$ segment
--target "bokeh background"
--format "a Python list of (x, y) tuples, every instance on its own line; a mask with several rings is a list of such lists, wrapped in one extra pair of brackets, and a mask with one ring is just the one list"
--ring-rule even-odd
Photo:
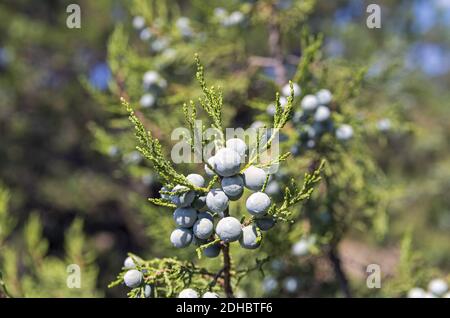
[[(217, 78), (227, 84), (239, 114), (229, 112), (230, 121), (236, 124), (252, 122), (252, 112), (241, 95), (252, 79), (238, 71), (249, 54), (263, 55), (268, 52), (267, 35), (264, 22), (250, 22), (237, 30), (218, 26), (209, 21), (216, 7), (244, 11), (256, 1), (158, 1), (194, 22), (196, 32), (206, 31), (204, 44), (175, 41), (168, 44), (161, 40), (151, 47), (141, 44), (147, 37), (133, 28), (133, 17), (139, 14), (140, 3), (134, 6), (125, 1), (58, 1), (2, 0), (0, 4), (0, 175), (1, 187), (0, 268), (11, 295), (44, 297), (91, 296), (124, 297), (124, 289), (108, 289), (107, 285), (119, 272), (127, 252), (134, 252), (146, 258), (177, 255), (167, 244), (159, 242), (171, 228), (151, 228), (157, 214), (144, 212), (151, 208), (145, 198), (157, 195), (160, 185), (151, 170), (134, 151), (135, 142), (126, 119), (118, 117), (120, 81), (112, 71), (120, 66), (110, 64), (114, 54), (109, 48), (128, 39), (130, 53), (115, 64), (128, 65), (126, 72), (135, 72), (139, 82), (144, 69), (164, 65), (164, 74), (170, 90), (173, 81), (189, 83), (194, 73), (191, 56), (197, 51)], [(381, 167), (392, 189), (392, 197), (386, 207), (389, 217), (389, 225), (384, 238), (377, 240), (363, 233), (349, 234), (341, 244), (343, 266), (355, 286), (355, 296), (371, 296), (370, 292), (356, 286), (365, 285), (365, 263), (381, 263), (391, 277), (398, 277), (402, 242), (420, 257), (420, 269), (432, 270), (437, 277), (446, 277), (450, 270), (450, 74), (450, 0), (375, 1), (382, 9), (382, 28), (368, 30), (366, 6), (374, 1), (299, 1), (279, 0), (280, 11), (300, 2), (305, 6), (285, 29), (281, 40), (284, 56), (301, 56), (299, 45), (302, 27), (307, 25), (312, 34), (323, 33), (323, 57), (338, 65), (345, 63), (367, 66), (368, 71), (361, 95), (368, 108), (388, 110), (393, 105), (400, 109), (402, 121), (414, 132), (395, 135), (373, 149), (376, 160)], [(158, 113), (145, 113), (157, 135), (168, 136), (171, 127), (182, 125), (184, 116), (163, 104), (179, 105), (199, 92), (187, 84), (185, 90), (175, 87), (162, 100)], [(65, 288), (66, 267), (71, 261), (83, 265), (83, 286), (79, 291)], [(340, 296), (339, 288), (322, 288), (291, 293), (281, 286), (271, 296)], [(81, 29), (66, 28), (66, 5), (75, 2), (81, 6)], [(263, 69), (266, 77), (274, 77), (273, 69)], [(139, 52), (140, 60), (130, 52), (134, 47)], [(182, 56), (171, 61), (174, 52)], [(390, 296), (405, 296), (399, 292), (393, 292)], [(408, 230), (411, 241), (403, 239)], [(136, 97), (142, 93), (127, 92)]]

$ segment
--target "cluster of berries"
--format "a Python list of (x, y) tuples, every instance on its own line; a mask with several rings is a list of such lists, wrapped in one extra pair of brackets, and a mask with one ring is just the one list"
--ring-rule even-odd
[(167, 82), (158, 72), (151, 70), (144, 73), (142, 80), (145, 92), (140, 99), (140, 103), (141, 107), (145, 108), (149, 108), (155, 106), (157, 96), (161, 94), (163, 90), (167, 87)]
[(238, 11), (234, 11), (230, 13), (227, 12), (227, 10), (221, 7), (215, 8), (214, 15), (214, 16), (218, 21), (220, 23), (225, 27), (230, 27), (238, 25), (244, 22), (245, 20), (245, 16), (242, 12)]
[[(274, 218), (266, 215), (271, 204), (271, 199), (266, 193), (261, 191), (268, 178), (267, 173), (261, 168), (251, 165), (241, 173), (241, 166), (245, 161), (247, 149), (245, 142), (237, 138), (233, 138), (226, 141), (226, 146), (216, 151), (215, 155), (209, 158), (204, 168), (208, 176), (218, 176), (220, 181), (220, 187), (210, 189), (208, 193), (198, 193), (182, 185), (177, 185), (172, 189), (162, 188), (160, 197), (176, 205), (173, 217), (177, 227), (170, 236), (171, 243), (178, 248), (187, 247), (192, 241), (197, 245), (203, 245), (219, 239), (223, 243), (239, 241), (242, 247), (248, 249), (259, 248), (261, 240), (261, 231), (266, 231), (272, 228), (275, 224)], [(246, 200), (246, 209), (252, 217), (250, 224), (243, 224), (236, 218), (228, 215), (229, 202), (238, 200), (243, 196), (244, 188), (254, 191)], [(200, 174), (190, 174), (185, 178), (196, 187), (204, 187), (206, 181)], [(206, 257), (217, 257), (220, 253), (220, 244), (212, 244), (203, 250)], [(215, 218), (219, 219), (216, 223)]]
[(292, 148), (291, 151), (294, 155), (299, 155), (302, 149), (314, 149), (322, 137), (326, 134), (332, 134), (340, 141), (345, 141), (350, 140), (353, 136), (353, 127), (347, 124), (341, 124), (336, 127), (331, 117), (331, 111), (332, 95), (330, 91), (326, 89), (320, 89), (315, 95), (311, 94), (305, 95), (300, 102), (301, 108), (302, 109), (294, 113), (293, 122), (297, 125), (299, 132), (299, 143)]
[[(130, 288), (136, 288), (142, 285), (143, 283), (143, 272), (137, 269), (136, 270), (136, 265), (132, 258), (131, 257), (127, 257), (124, 262), (124, 268), (128, 270), (127, 271), (123, 277), (125, 285)], [(146, 284), (145, 286), (144, 284), (144, 297), (148, 298), (151, 297), (152, 289), (151, 285)]]

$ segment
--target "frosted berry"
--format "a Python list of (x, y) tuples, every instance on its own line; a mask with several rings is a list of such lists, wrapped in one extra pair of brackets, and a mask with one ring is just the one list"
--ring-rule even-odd
[(170, 240), (174, 247), (178, 248), (182, 248), (188, 246), (191, 242), (193, 237), (192, 232), (191, 230), (184, 228), (177, 228), (172, 232), (170, 236)]
[[(171, 195), (171, 199), (174, 204), (178, 207), (186, 207), (191, 205), (195, 197), (195, 192), (193, 191), (188, 191), (186, 192), (182, 192), (181, 194), (177, 194)], [(188, 188), (184, 186), (178, 185), (172, 189), (172, 192), (177, 192), (183, 190), (187, 190)]]
[(151, 296), (152, 289), (150, 285), (145, 285), (144, 290), (144, 295), (146, 298), (150, 298)]
[(195, 209), (188, 207), (190, 208), (178, 208), (174, 211), (173, 216), (175, 222), (179, 227), (188, 228), (192, 227), (197, 219), (197, 212)]
[(183, 290), (179, 293), (178, 298), (199, 298), (199, 297), (198, 293), (194, 290), (189, 288)]
[(135, 269), (131, 269), (126, 272), (124, 276), (124, 282), (127, 287), (131, 288), (135, 288), (137, 287), (142, 283), (143, 275), (141, 272)]
[(259, 247), (260, 245), (260, 240), (258, 237), (256, 228), (254, 225), (250, 225), (245, 227), (242, 229), (242, 234), (239, 240), (240, 244), (243, 248), (250, 249), (255, 249)]
[(247, 150), (247, 146), (244, 141), (238, 138), (231, 138), (233, 139), (228, 139), (226, 142), (226, 147), (235, 151), (241, 156), (241, 158), (245, 156)]
[(266, 172), (262, 169), (254, 166), (250, 166), (245, 170), (243, 174), (245, 187), (246, 187), (251, 190), (255, 191), (259, 191), (265, 183), (267, 175)]
[(236, 175), (231, 177), (226, 177), (222, 179), (221, 184), (223, 192), (227, 195), (230, 200), (235, 200), (239, 199), (242, 195), (244, 190), (244, 183), (243, 179), (240, 175)]
[(218, 294), (213, 292), (205, 292), (202, 297), (203, 298), (220, 298)]
[(220, 189), (213, 189), (207, 194), (206, 199), (206, 203), (209, 210), (213, 212), (219, 213), (225, 211), (227, 208), (229, 203), (229, 199), (224, 192)]
[(434, 279), (430, 281), (428, 287), (429, 292), (437, 296), (441, 296), (445, 294), (448, 290), (448, 285), (444, 280), (440, 279)]
[(189, 174), (186, 178), (189, 182), (198, 187), (203, 187), (205, 183), (205, 181), (203, 177), (201, 175), (197, 174)]
[(336, 129), (336, 138), (339, 140), (346, 141), (352, 138), (353, 136), (353, 129), (350, 125), (344, 124), (342, 125)]
[(154, 106), (156, 100), (153, 94), (147, 93), (142, 96), (139, 103), (144, 108), (149, 108), (153, 106)]
[(203, 218), (196, 221), (193, 227), (193, 232), (196, 237), (200, 239), (206, 239), (210, 237), (214, 230), (214, 225), (212, 221), (207, 218)]
[(270, 206), (271, 202), (271, 201), (268, 195), (262, 192), (256, 192), (251, 195), (248, 198), (246, 202), (246, 207), (249, 213), (255, 216), (262, 216), (266, 214)]
[(318, 122), (323, 122), (329, 119), (331, 113), (329, 108), (325, 106), (319, 106), (316, 111), (315, 115), (314, 116), (314, 120)]
[[(215, 172), (206, 164), (204, 165), (205, 173), (209, 176), (214, 176), (215, 174)], [(215, 169), (215, 158), (216, 157), (212, 156), (207, 161), (210, 166), (214, 169)]]
[(240, 169), (241, 163), (241, 156), (235, 151), (231, 149), (227, 148), (222, 148), (216, 153), (214, 161), (215, 165), (215, 169), (218, 174), (224, 177), (232, 176), (238, 173)]
[(235, 218), (233, 217), (226, 217), (221, 219), (218, 223), (216, 227), (216, 232), (222, 241), (226, 242), (230, 242), (237, 241), (240, 237), (242, 233), (241, 223)]
[(128, 269), (132, 269), (136, 267), (136, 266), (132, 258), (131, 257), (127, 257), (124, 262), (124, 267)]
[(327, 105), (331, 102), (332, 98), (332, 95), (330, 91), (326, 89), (320, 89), (316, 94), (317, 99), (320, 105)]
[(408, 291), (407, 297), (410, 298), (425, 298), (426, 296), (426, 291), (421, 288), (415, 287)]
[(315, 110), (319, 104), (318, 100), (317, 100), (316, 96), (312, 95), (307, 95), (305, 96), (304, 96), (301, 102), (301, 107), (304, 111), (308, 111), (309, 112)]

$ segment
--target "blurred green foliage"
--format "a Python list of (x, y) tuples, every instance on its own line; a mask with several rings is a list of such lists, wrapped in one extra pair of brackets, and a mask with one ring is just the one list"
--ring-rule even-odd
[[(126, 111), (120, 104), (120, 96), (126, 96), (147, 129), (151, 130), (166, 149), (170, 149), (172, 129), (186, 124), (181, 104), (199, 96), (202, 91), (194, 80), (193, 55), (200, 52), (210, 83), (218, 83), (224, 91), (224, 125), (248, 127), (255, 121), (271, 122), (265, 109), (287, 80), (292, 79), (302, 87), (302, 96), (324, 87), (332, 90), (337, 107), (333, 120), (350, 123), (356, 128), (354, 142), (343, 147), (326, 138), (319, 150), (297, 157), (291, 157), (278, 181), (285, 186), (291, 176), (300, 181), (312, 162), (326, 158), (325, 177), (312, 199), (296, 216), (296, 224), (279, 225), (287, 239), (271, 232), (265, 238), (262, 250), (250, 252), (232, 248), (235, 266), (253, 268), (256, 259), (272, 258), (262, 266), (265, 279), (257, 269), (240, 282), (240, 291), (250, 296), (342, 296), (342, 289), (329, 262), (329, 250), (337, 251), (350, 281), (353, 296), (405, 296), (407, 290), (448, 272), (450, 263), (449, 144), (449, 72), (445, 70), (450, 44), (446, 8), (431, 0), (427, 8), (422, 1), (378, 1), (382, 9), (382, 29), (365, 28), (367, 1), (340, 0), (336, 1), (196, 1), (78, 1), (82, 11), (82, 29), (68, 29), (65, 25), (67, 1), (4, 1), (0, 6), (0, 179), (5, 185), (0, 192), (0, 289), (14, 297), (27, 296), (47, 297), (124, 296), (126, 289), (106, 289), (108, 283), (114, 280), (128, 252), (139, 254), (146, 259), (170, 257), (194, 261), (201, 267), (220, 268), (215, 260), (197, 260), (193, 249), (180, 251), (171, 247), (168, 236), (173, 227), (171, 214), (165, 209), (150, 205), (145, 199), (158, 197), (161, 184), (151, 167), (135, 150), (136, 144)], [(364, 270), (352, 271), (351, 264), (361, 262), (360, 268), (377, 259), (358, 258), (362, 249), (350, 249), (347, 242), (359, 242), (384, 265), (384, 259), (394, 258), (395, 272), (387, 267), (381, 290), (367, 290)], [(155, 105), (149, 109), (138, 105), (143, 94), (142, 77), (149, 70), (157, 71), (168, 86), (158, 91)], [(67, 289), (67, 265), (73, 263), (82, 266), (82, 289)], [(214, 12), (220, 6), (228, 13), (243, 12), (244, 20), (236, 25), (225, 27)], [(308, 256), (291, 255), (292, 244), (307, 237), (316, 237)], [(143, 16), (152, 33), (151, 40), (142, 40), (142, 33), (133, 28), (133, 16)], [(289, 150), (296, 138), (295, 127), (288, 125), (284, 150)], [(177, 25), (179, 17), (189, 17), (192, 35), (184, 34)], [(283, 283), (294, 276), (300, 285), (295, 293), (288, 292)], [(271, 277), (277, 278), (277, 287), (268, 293), (260, 286)], [(176, 165), (183, 172), (199, 172), (200, 165)], [(432, 23), (423, 20), (419, 12), (433, 9)], [(333, 224), (323, 225), (323, 213), (332, 213)], [(380, 131), (379, 123), (388, 117), (391, 129)], [(268, 62), (268, 58), (282, 63), (282, 68)], [(155, 50), (155, 42), (164, 48)]]

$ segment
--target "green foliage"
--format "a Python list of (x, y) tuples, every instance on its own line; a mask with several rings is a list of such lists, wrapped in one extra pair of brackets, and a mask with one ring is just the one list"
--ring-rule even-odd
[[(96, 256), (86, 240), (82, 229), (83, 225), (81, 220), (75, 220), (66, 233), (64, 258), (48, 254), (48, 241), (43, 236), (43, 227), (41, 219), (37, 213), (31, 214), (22, 229), (16, 228), (10, 224), (16, 224), (15, 218), (7, 212), (9, 199), (8, 191), (1, 186), (0, 205), (0, 229), (10, 229), (9, 235), (2, 236), (0, 243), (1, 254), (0, 259), (0, 286), (5, 297), (93, 297), (102, 295), (96, 288), (98, 270), (95, 264)], [(81, 278), (81, 288), (68, 288), (67, 281), (70, 273), (66, 270), (69, 264), (77, 264), (80, 268)]]

